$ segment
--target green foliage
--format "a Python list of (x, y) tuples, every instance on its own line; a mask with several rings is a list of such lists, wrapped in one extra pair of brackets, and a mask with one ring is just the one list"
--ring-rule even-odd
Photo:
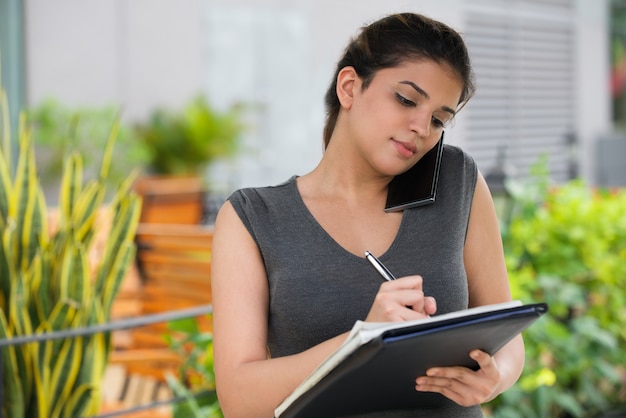
[(494, 417), (589, 417), (626, 407), (626, 282), (626, 190), (603, 190), (590, 188), (578, 179), (557, 187), (550, 187), (544, 164), (535, 167), (533, 180), (525, 184), (512, 185), (514, 208), (510, 224), (503, 231), (506, 258), (514, 298), (526, 301), (546, 301), (551, 308), (548, 315), (524, 332), (526, 348), (526, 365), (521, 381), (490, 404)]
[[(112, 227), (105, 245), (103, 256), (96, 265), (87, 256), (97, 229), (97, 215), (104, 205), (106, 190), (104, 182), (108, 175), (117, 128), (115, 124), (104, 148), (101, 167), (96, 179), (83, 183), (83, 161), (79, 153), (68, 155), (64, 167), (59, 203), (60, 219), (56, 232), (51, 232), (47, 225), (48, 211), (37, 175), (31, 132), (23, 121), (19, 131), (19, 157), (14, 171), (10, 159), (9, 140), (4, 136), (0, 150), (0, 338), (6, 339), (104, 323), (108, 320), (112, 300), (135, 253), (134, 237), (140, 210), (140, 199), (131, 192), (132, 177), (121, 183), (108, 207), (112, 218)], [(20, 418), (78, 417), (97, 413), (100, 405), (100, 386), (110, 347), (110, 335), (96, 334), (91, 336), (53, 340), (8, 347), (2, 350), (4, 403), (0, 412), (3, 417)]]
[[(102, 151), (106, 145), (107, 138), (113, 124), (117, 123), (119, 128), (109, 174), (106, 180), (111, 184), (115, 184), (123, 180), (128, 175), (129, 167), (140, 166), (146, 164), (148, 156), (148, 152), (143, 144), (133, 137), (131, 129), (118, 122), (118, 110), (111, 106), (93, 108), (87, 107), (71, 108), (53, 99), (47, 99), (37, 106), (27, 110), (27, 117), (34, 129), (33, 133), (35, 142), (38, 146), (37, 151), (39, 170), (43, 181), (56, 182), (62, 172), (64, 162), (69, 155), (76, 152), (80, 154), (87, 169), (94, 166), (100, 160)], [(96, 173), (85, 173), (95, 178)]]
[(162, 109), (158, 109), (153, 112), (148, 121), (135, 126), (135, 132), (140, 141), (147, 145), (149, 156), (149, 166), (155, 174), (184, 175), (197, 174), (211, 162), (218, 158), (232, 156), (239, 150), (241, 135), (245, 127), (242, 121), (242, 115), (245, 108), (242, 104), (235, 105), (223, 112), (219, 112), (212, 107), (205, 98), (200, 96), (191, 101), (180, 113)]
[[(223, 418), (215, 391), (215, 379), (213, 371), (213, 341), (212, 334), (201, 330), (195, 318), (188, 318), (167, 323), (169, 332), (165, 337), (170, 348), (176, 351), (183, 360), (179, 370), (178, 377), (168, 376), (168, 384), (176, 395), (185, 398), (186, 402), (176, 404), (174, 412), (174, 418)], [(200, 392), (203, 395), (197, 396)]]

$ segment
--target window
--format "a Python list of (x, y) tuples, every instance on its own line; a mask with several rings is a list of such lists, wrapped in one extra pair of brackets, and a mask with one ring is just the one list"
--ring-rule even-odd
[(506, 165), (514, 168), (513, 177), (527, 175), (529, 167), (537, 162), (542, 154), (548, 153), (551, 176), (557, 181), (564, 181), (576, 175), (576, 165), (569, 153), (575, 127), (574, 2), (567, 0), (484, 0), (473, 2), (468, 9), (465, 34), (475, 71), (478, 90), (467, 109), (468, 132), (467, 147), (483, 172), (487, 172), (503, 160)]

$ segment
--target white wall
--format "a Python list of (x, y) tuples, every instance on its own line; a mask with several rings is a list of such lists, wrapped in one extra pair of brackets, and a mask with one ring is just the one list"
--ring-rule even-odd
[[(465, 2), (461, 0), (370, 0), (291, 0), (91, 0), (25, 0), (27, 81), (27, 102), (34, 105), (47, 96), (53, 96), (72, 106), (114, 104), (121, 106), (127, 121), (144, 117), (155, 106), (178, 107), (198, 92), (205, 92), (217, 106), (227, 106), (236, 101), (253, 102), (262, 106), (250, 118), (254, 128), (246, 136), (246, 152), (234, 163), (217, 164), (211, 171), (214, 187), (226, 192), (237, 187), (275, 184), (294, 174), (302, 174), (314, 167), (322, 152), (321, 135), (324, 118), (323, 96), (342, 50), (361, 25), (389, 13), (406, 10), (424, 13), (441, 20), (462, 31)], [(583, 144), (583, 174), (592, 174), (590, 151), (597, 136), (610, 129), (609, 99), (607, 90), (608, 62), (606, 43), (606, 20), (607, 0), (576, 0), (579, 12), (578, 98), (579, 130)], [(464, 115), (462, 111), (456, 124), (446, 137), (448, 142), (464, 144)]]
[(157, 105), (178, 106), (203, 89), (204, 66), (202, 60), (203, 47), (202, 16), (203, 2), (196, 0), (96, 0), (92, 1), (68, 0), (25, 0), (25, 25), (27, 102), (33, 106), (48, 97), (54, 97), (71, 106), (96, 106), (114, 104), (123, 107), (125, 118), (132, 119), (145, 116), (152, 107)]
[(589, 0), (576, 0), (578, 23), (577, 52), (577, 101), (578, 121), (577, 132), (579, 136), (580, 146), (579, 152), (581, 167), (581, 176), (593, 183), (597, 180), (596, 171), (596, 143), (600, 137), (610, 134), (612, 129), (611, 112), (610, 76), (610, 45), (607, 25), (609, 10), (608, 0), (593, 1)]
[(250, 1), (214, 0), (207, 8), (208, 51), (211, 61), (207, 67), (206, 85), (211, 97), (226, 103), (241, 100), (262, 104), (262, 109), (255, 131), (247, 138), (248, 150), (235, 167), (223, 165), (213, 168), (211, 178), (228, 188), (279, 183), (296, 174), (304, 174), (315, 166), (322, 154), (322, 133), (324, 118), (323, 97), (335, 69), (335, 64), (349, 41), (363, 24), (393, 12), (408, 10), (423, 12), (458, 26), (462, 16), (458, 8), (446, 7), (457, 2), (439, 2), (437, 6), (427, 1), (393, 1), (379, 2), (333, 1), (297, 1), (287, 2), (276, 0)]

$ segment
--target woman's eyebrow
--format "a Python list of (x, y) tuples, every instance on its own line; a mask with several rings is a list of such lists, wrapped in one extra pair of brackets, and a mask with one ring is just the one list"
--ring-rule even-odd
[[(408, 85), (415, 89), (417, 92), (419, 94), (425, 98), (430, 100), (430, 98), (429, 94), (413, 82), (408, 80), (404, 80), (406, 81), (400, 81), (399, 84), (403, 84)], [(447, 112), (452, 114), (454, 116), (456, 115), (456, 111), (453, 109), (447, 106), (443, 106), (442, 109), (443, 110)]]

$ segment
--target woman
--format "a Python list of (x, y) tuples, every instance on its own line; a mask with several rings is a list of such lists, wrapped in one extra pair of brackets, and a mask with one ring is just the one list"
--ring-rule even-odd
[[(489, 191), (473, 160), (457, 147), (444, 147), (436, 201), (429, 205), (389, 213), (384, 211), (389, 181), (415, 165), (439, 140), (445, 128), (474, 92), (468, 53), (460, 35), (444, 24), (413, 13), (390, 15), (364, 28), (346, 49), (326, 96), (327, 118), (324, 134), (325, 153), (315, 170), (274, 187), (238, 190), (219, 211), (214, 230), (212, 278), (215, 371), (220, 404), (227, 417), (271, 417), (276, 406), (329, 355), (340, 346), (355, 321), (401, 321), (510, 300), (510, 292), (496, 216)], [(522, 338), (518, 336), (492, 357), (477, 349), (470, 354), (480, 367), (477, 371), (459, 367), (429, 369), (426, 376), (415, 376), (415, 390), (441, 393), (449, 401), (439, 410), (398, 410), (368, 414), (377, 417), (465, 417), (482, 416), (480, 404), (492, 399), (516, 382), (523, 368), (524, 352)], [(400, 279), (384, 282), (363, 256), (366, 249), (377, 255)]]

